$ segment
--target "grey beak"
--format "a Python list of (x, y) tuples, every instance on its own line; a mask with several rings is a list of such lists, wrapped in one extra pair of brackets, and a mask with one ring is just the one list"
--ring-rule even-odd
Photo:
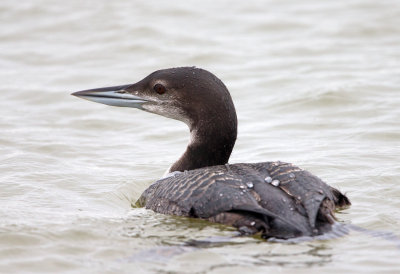
[(148, 102), (148, 100), (131, 94), (125, 90), (132, 85), (123, 85), (121, 86), (117, 86), (92, 89), (75, 92), (70, 95), (72, 95), (91, 101), (108, 105), (113, 106), (126, 107), (137, 108), (142, 109), (142, 104)]

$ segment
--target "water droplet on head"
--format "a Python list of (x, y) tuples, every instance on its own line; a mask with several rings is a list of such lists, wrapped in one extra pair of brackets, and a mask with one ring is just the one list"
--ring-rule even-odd
[(243, 185), (238, 186), (242, 189), (244, 189), (246, 187)]
[(249, 182), (247, 183), (246, 184), (248, 188), (253, 188), (253, 186), (254, 186), (252, 182)]
[(289, 175), (290, 178), (295, 178), (295, 174), (291, 173)]
[(275, 186), (279, 186), (280, 182), (280, 181), (276, 179), (271, 182), (271, 184)]
[(255, 224), (255, 221), (253, 221), (249, 224), (252, 226), (256, 225)]
[(224, 195), (221, 193), (218, 195), (221, 197)]
[(268, 177), (265, 178), (265, 180), (267, 183), (271, 183), (272, 182), (272, 178), (268, 176)]
[(321, 194), (323, 194), (323, 190), (321, 189), (317, 191)]

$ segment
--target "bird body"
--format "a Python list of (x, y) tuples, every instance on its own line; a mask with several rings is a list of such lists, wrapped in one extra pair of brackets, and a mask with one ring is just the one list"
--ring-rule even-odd
[(267, 162), (263, 163), (244, 163), (228, 165), (221, 165), (197, 169), (186, 172), (177, 173), (172, 176), (159, 180), (146, 189), (138, 201), (138, 204), (159, 213), (206, 219), (214, 222), (226, 224), (236, 227), (243, 233), (252, 234), (259, 232), (265, 237), (290, 238), (300, 236), (307, 236), (318, 235), (330, 230), (330, 226), (334, 223), (334, 213), (335, 207), (345, 206), (349, 203), (348, 199), (337, 190), (329, 186), (317, 177), (291, 164), (280, 162)]
[(182, 67), (155, 71), (136, 84), (80, 91), (72, 94), (88, 100), (114, 106), (132, 107), (181, 121), (188, 125), (191, 137), (185, 152), (169, 169), (170, 175), (157, 181), (144, 191), (138, 201), (139, 205), (159, 213), (205, 219), (210, 221), (235, 226), (242, 234), (251, 234), (260, 233), (264, 237), (288, 238), (318, 235), (330, 231), (335, 221), (334, 212), (336, 208), (349, 206), (350, 202), (346, 196), (317, 177), (289, 163), (275, 162), (227, 164), (237, 136), (237, 123), (236, 112), (228, 89), (216, 76), (205, 70), (192, 67)]

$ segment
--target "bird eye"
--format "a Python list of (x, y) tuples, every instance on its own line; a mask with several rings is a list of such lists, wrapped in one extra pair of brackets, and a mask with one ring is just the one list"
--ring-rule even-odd
[(166, 91), (166, 89), (164, 85), (160, 84), (155, 84), (153, 88), (154, 90), (155, 91), (159, 94), (164, 94)]

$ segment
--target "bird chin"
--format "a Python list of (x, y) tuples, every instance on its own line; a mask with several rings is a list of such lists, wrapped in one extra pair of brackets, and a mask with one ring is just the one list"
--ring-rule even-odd
[(141, 106), (143, 110), (152, 113), (183, 122), (189, 126), (190, 126), (190, 119), (185, 115), (184, 111), (180, 109), (177, 107), (172, 106), (168, 104), (162, 104), (150, 102), (146, 102), (148, 103), (145, 103)]

